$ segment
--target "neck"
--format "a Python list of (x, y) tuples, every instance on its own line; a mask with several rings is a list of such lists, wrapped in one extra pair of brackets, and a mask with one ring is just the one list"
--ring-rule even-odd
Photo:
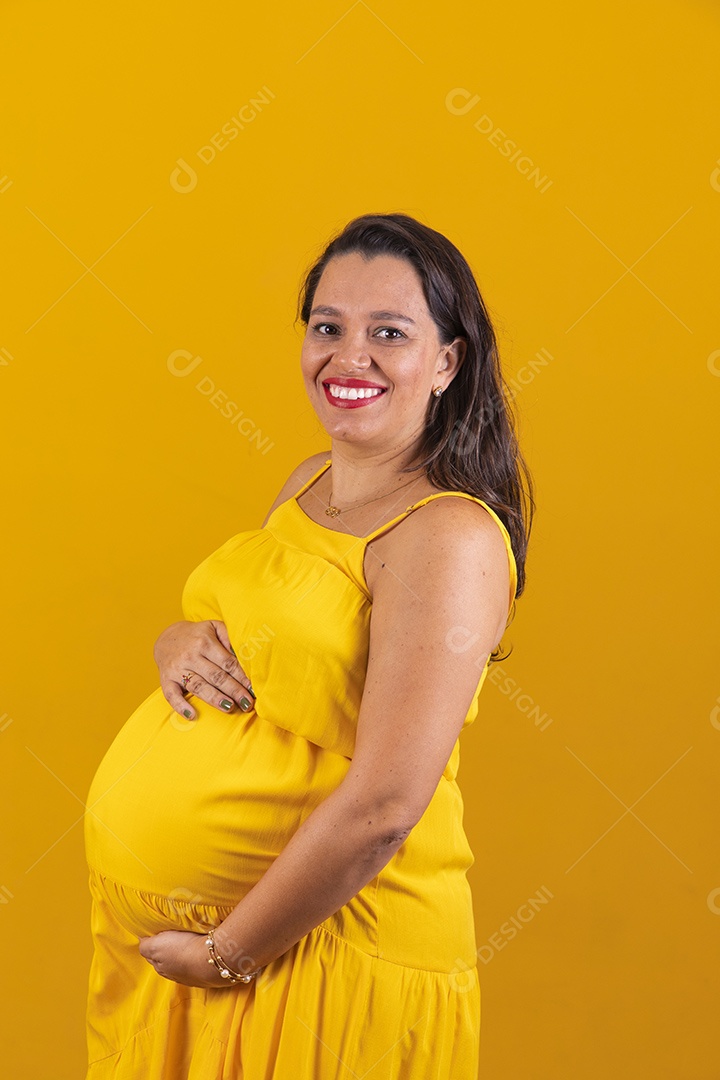
[(333, 441), (331, 478), (333, 502), (341, 506), (352, 504), (393, 489), (411, 481), (420, 482), (426, 478), (423, 469), (408, 474), (401, 471), (416, 462), (418, 446), (396, 447), (386, 451), (375, 452), (362, 450), (345, 442)]

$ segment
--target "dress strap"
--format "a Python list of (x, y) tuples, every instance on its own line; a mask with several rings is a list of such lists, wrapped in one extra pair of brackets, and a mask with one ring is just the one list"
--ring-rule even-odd
[(291, 498), (297, 499), (310, 487), (314, 484), (327, 469), (331, 463), (331, 459), (327, 459), (321, 468), (312, 476), (310, 478)]
[(480, 498), (466, 492), (444, 491), (432, 494), (407, 507), (402, 513), (384, 524), (363, 539), (366, 544), (377, 538), (403, 520), (407, 515), (434, 499), (448, 496), (459, 497), (473, 500), (483, 507), (493, 518), (499, 527), (505, 543), (509, 559), (511, 606), (514, 600), (517, 587), (517, 567), (510, 535), (505, 525), (493, 508)]

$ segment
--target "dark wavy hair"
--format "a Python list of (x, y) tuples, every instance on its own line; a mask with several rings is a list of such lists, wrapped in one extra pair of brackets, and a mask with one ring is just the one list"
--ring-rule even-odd
[(467, 344), (462, 364), (441, 398), (430, 397), (420, 461), (404, 471), (424, 469), (431, 482), (442, 490), (459, 490), (480, 497), (497, 513), (509, 532), (518, 572), (517, 598), (525, 588), (525, 561), (535, 507), (532, 477), (519, 447), (511, 401), (502, 373), (495, 333), (473, 274), (465, 258), (445, 236), (406, 214), (365, 214), (352, 220), (330, 241), (306, 273), (299, 292), (297, 318), (307, 327), (317, 286), (330, 259), (357, 252), (368, 260), (381, 254), (409, 260), (419, 276), (427, 304), (443, 345), (461, 336)]

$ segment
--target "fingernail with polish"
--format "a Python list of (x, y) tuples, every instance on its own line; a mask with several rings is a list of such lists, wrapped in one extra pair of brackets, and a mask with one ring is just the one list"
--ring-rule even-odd
[(233, 702), (227, 699), (223, 699), (220, 703), (220, 708), (226, 711), (231, 711)]
[(240, 701), (240, 706), (243, 711), (248, 711), (252, 708), (252, 704), (248, 698), (243, 697)]
[(185, 718), (191, 719), (193, 714), (188, 710), (187, 709), (183, 711), (183, 714)]
[(248, 691), (252, 694), (253, 698), (256, 698), (256, 695), (252, 687), (252, 683), (248, 683), (248, 688), (247, 686)]

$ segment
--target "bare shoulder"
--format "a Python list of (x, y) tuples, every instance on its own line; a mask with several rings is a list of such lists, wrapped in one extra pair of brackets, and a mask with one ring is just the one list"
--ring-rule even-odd
[(472, 499), (449, 495), (433, 499), (403, 519), (397, 526), (373, 542), (377, 548), (384, 541), (384, 546), (388, 551), (407, 552), (426, 550), (435, 556), (444, 552), (460, 555), (465, 551), (469, 553), (479, 550), (497, 554), (501, 561), (508, 561), (505, 541), (497, 522), (485, 507)]
[[(433, 499), (408, 516), (406, 522), (417, 539), (422, 536), (432, 541), (457, 545), (459, 549), (467, 545), (490, 544), (505, 553), (505, 542), (496, 521), (485, 507), (473, 499), (462, 497), (449, 493), (441, 498)], [(398, 528), (397, 535), (403, 535)]]
[(263, 524), (267, 522), (270, 515), (277, 507), (295, 494), (322, 466), (328, 459), (330, 455), (330, 450), (312, 455), (300, 462), (290, 474), (269, 509)]
[(479, 585), (487, 597), (491, 593), (501, 606), (509, 604), (510, 584), (510, 570), (505, 540), (497, 522), (485, 507), (471, 499), (448, 496), (432, 500), (416, 510), (372, 543), (373, 554), (366, 556), (366, 578), (374, 599), (377, 592), (393, 591), (393, 582), (402, 581), (412, 589), (431, 578), (439, 590), (464, 589), (475, 592)]

